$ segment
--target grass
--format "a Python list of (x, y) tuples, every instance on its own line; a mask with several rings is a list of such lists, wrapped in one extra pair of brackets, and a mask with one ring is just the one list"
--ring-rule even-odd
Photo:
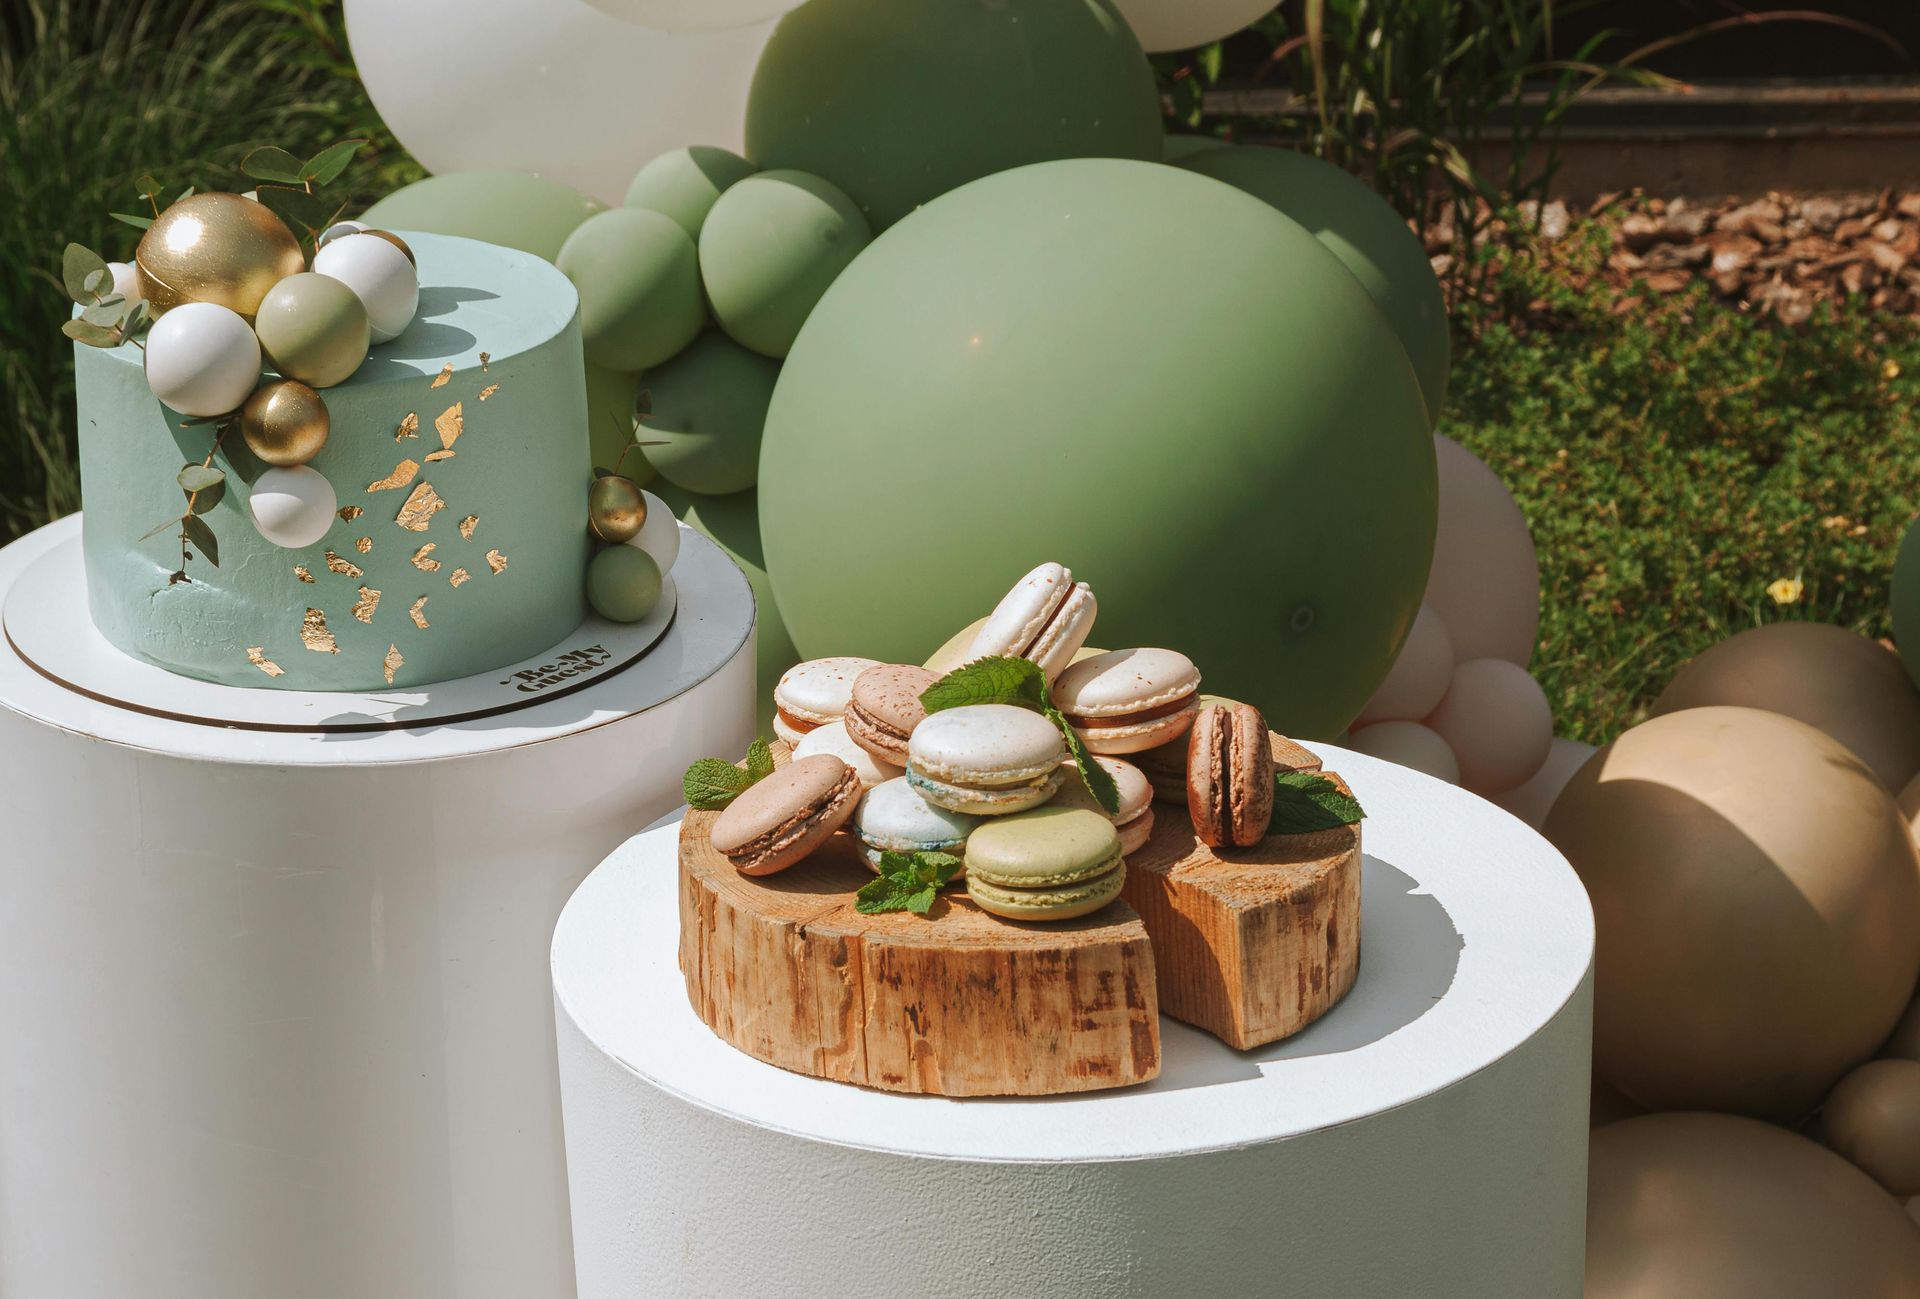
[[(1888, 633), (1888, 590), (1894, 555), (1920, 503), (1920, 327), (1862, 311), (1825, 311), (1804, 327), (1789, 330), (1716, 303), (1700, 292), (1617, 304), (1603, 287), (1581, 288), (1606, 254), (1606, 234), (1596, 228), (1560, 247), (1555, 264), (1525, 262), (1501, 272), (1498, 286), (1524, 313), (1468, 303), (1455, 312), (1460, 347), (1443, 431), (1481, 455), (1511, 488), (1529, 522), (1541, 561), (1544, 609), (1534, 669), (1553, 705), (1560, 734), (1599, 743), (1638, 721), (1681, 662), (1745, 627), (1786, 619), (1820, 619), (1879, 637)], [(1782, 605), (1766, 589), (1782, 577), (1804, 584), (1798, 599)]]

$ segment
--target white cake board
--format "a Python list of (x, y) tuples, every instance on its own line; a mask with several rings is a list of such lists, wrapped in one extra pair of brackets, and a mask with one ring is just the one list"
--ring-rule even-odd
[[(571, 693), (457, 722), (438, 688), (341, 704), (406, 726), (345, 733), (316, 729), (302, 696), (210, 686), (287, 731), (164, 718), (66, 688), (0, 644), (0, 651), (0, 1170), (0, 1294), (12, 1299), (105, 1295), (160, 1299), (330, 1299), (387, 1296), (519, 1299), (573, 1292), (547, 956), (554, 918), (578, 880), (615, 845), (678, 803), (681, 772), (694, 756), (741, 751), (754, 732), (752, 594), (743, 576), (711, 542), (683, 530), (676, 612), (648, 651)], [(10, 633), (40, 645), (9, 593), (76, 542), (79, 520), (67, 519), (0, 551), (0, 599)], [(176, 712), (169, 692), (129, 661), (120, 678), (141, 706)]]
[(1291, 1040), (1239, 1054), (1197, 1031), (1163, 1018), (1163, 1075), (1143, 1087), (1054, 1098), (962, 1100), (881, 1093), (784, 1072), (726, 1046), (691, 1011), (677, 964), (676, 825), (631, 839), (581, 884), (555, 929), (553, 968), (579, 1289), (582, 1299), (659, 1294), (897, 1296), (1338, 1296), (1342, 1299), (1575, 1299), (1582, 1286), (1594, 927), (1586, 894), (1565, 861), (1529, 827), (1479, 798), (1415, 773), (1331, 746), (1315, 746), (1367, 806), (1361, 967), (1355, 989), (1328, 1015)]

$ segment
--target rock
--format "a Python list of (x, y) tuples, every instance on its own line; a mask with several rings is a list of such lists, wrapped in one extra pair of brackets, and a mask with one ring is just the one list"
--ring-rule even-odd
[(1634, 252), (1643, 252), (1659, 239), (1664, 223), (1648, 213), (1632, 213), (1623, 218), (1618, 228), (1616, 238)]
[(1831, 231), (1844, 219), (1845, 213), (1840, 201), (1830, 196), (1815, 196), (1803, 200), (1800, 206), (1800, 214), (1814, 230), (1824, 232)]
[(1539, 227), (1540, 237), (1547, 241), (1557, 241), (1565, 237), (1571, 227), (1571, 216), (1567, 205), (1563, 202), (1556, 200), (1547, 204), (1541, 209)]

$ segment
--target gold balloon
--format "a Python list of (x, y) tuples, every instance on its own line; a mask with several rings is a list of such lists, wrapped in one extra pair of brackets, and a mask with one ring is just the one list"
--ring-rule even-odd
[(648, 508), (643, 492), (630, 480), (617, 474), (596, 478), (590, 489), (589, 504), (589, 525), (594, 535), (603, 541), (616, 543), (623, 542), (637, 535), (646, 522)]
[(1920, 1299), (1920, 1233), (1899, 1204), (1862, 1172), (1809, 1139), (1770, 1125), (1728, 1115), (1689, 1113), (1630, 1118), (1593, 1131), (1590, 1149), (1585, 1299), (1839, 1299)]
[(1652, 718), (1595, 755), (1570, 780), (1547, 818), (1543, 832), (1570, 860), (1590, 893), (1597, 929), (1594, 1058), (1596, 1071), (1631, 1100), (1652, 1109), (1713, 1109), (1794, 1123), (1811, 1112), (1841, 1074), (1876, 1053), (1906, 1006), (1920, 971), (1920, 860), (1892, 798), (1859, 759), (1836, 741), (1799, 721), (1756, 709), (1709, 706)]
[(392, 244), (404, 254), (410, 263), (417, 267), (417, 260), (413, 251), (407, 243), (397, 235), (389, 231), (370, 228), (362, 233), (382, 239)]
[(296, 380), (280, 379), (262, 383), (247, 400), (240, 412), (240, 428), (247, 446), (257, 458), (270, 465), (284, 467), (303, 465), (312, 460), (326, 444), (330, 428), (330, 415), (324, 399), (312, 388)]
[(1822, 1138), (1829, 1147), (1874, 1178), (1891, 1193), (1902, 1198), (1920, 1195), (1920, 1062), (1902, 1059), (1882, 1059), (1869, 1062), (1845, 1076), (1828, 1096), (1821, 1117)]
[(1920, 771), (1920, 695), (1897, 655), (1877, 642), (1845, 628), (1813, 622), (1786, 622), (1750, 629), (1713, 646), (1682, 667), (1653, 706), (1655, 716), (1709, 704), (1759, 708), (1791, 716), (1829, 734), (1855, 752), (1890, 790), (1898, 791)]
[(281, 219), (263, 205), (235, 194), (205, 193), (183, 198), (165, 209), (140, 239), (134, 258), (145, 300), (156, 314), (187, 301), (215, 303), (250, 318), (269, 289), (283, 278), (306, 269), (300, 244)]

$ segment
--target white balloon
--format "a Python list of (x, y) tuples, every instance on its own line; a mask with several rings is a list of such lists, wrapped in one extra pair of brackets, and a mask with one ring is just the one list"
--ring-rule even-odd
[(249, 509), (256, 527), (265, 540), (291, 550), (310, 546), (323, 538), (333, 523), (338, 502), (334, 487), (324, 475), (309, 466), (267, 468), (255, 481), (249, 497)]
[(108, 266), (112, 279), (112, 292), (130, 303), (143, 301), (143, 293), (136, 269), (131, 263), (121, 262), (109, 262)]
[(1459, 660), (1493, 656), (1527, 667), (1535, 647), (1541, 599), (1539, 565), (1527, 523), (1516, 501), (1493, 470), (1457, 442), (1436, 433), (1439, 505), (1434, 555), (1424, 599), (1445, 619)]
[(662, 31), (714, 30), (743, 27), (776, 18), (798, 6), (801, 0), (586, 0), (595, 8), (629, 23)]
[(678, 522), (667, 504), (653, 493), (642, 491), (647, 508), (646, 520), (639, 532), (625, 543), (649, 554), (656, 562), (663, 576), (670, 572), (678, 556), (681, 542)]
[(252, 392), (261, 376), (261, 348), (249, 323), (229, 308), (212, 303), (186, 302), (171, 309), (154, 323), (145, 340), (144, 366), (148, 383), (155, 396), (170, 409), (190, 417), (211, 417), (237, 410)]
[(1276, 0), (1115, 0), (1115, 5), (1148, 52), (1184, 50), (1206, 45), (1243, 30), (1276, 8)]
[(1459, 764), (1449, 744), (1434, 731), (1419, 723), (1403, 721), (1388, 721), (1354, 729), (1346, 745), (1359, 752), (1415, 770), (1456, 785), (1460, 783)]
[(1597, 751), (1594, 745), (1562, 738), (1554, 738), (1547, 757), (1536, 774), (1517, 787), (1490, 797), (1491, 801), (1537, 829), (1542, 827), (1558, 796), (1581, 766)]
[(1550, 706), (1542, 689), (1526, 669), (1504, 659), (1482, 658), (1461, 662), (1455, 668), (1445, 697), (1425, 723), (1448, 743), (1457, 758), (1463, 786), (1485, 797), (1513, 789), (1536, 775), (1551, 750), (1553, 721)]
[(368, 314), (372, 343), (389, 342), (405, 330), (417, 311), (419, 292), (418, 274), (411, 260), (393, 243), (377, 236), (356, 234), (336, 238), (320, 247), (313, 259), (312, 270), (345, 283), (361, 301)]
[(710, 32), (662, 32), (634, 25), (575, 0), (345, 0), (345, 20), (357, 68), (381, 116), (413, 155), (436, 174), (481, 168), (534, 172), (618, 206), (638, 167), (664, 151), (696, 143), (741, 151), (747, 95), (753, 71), (775, 23)]

